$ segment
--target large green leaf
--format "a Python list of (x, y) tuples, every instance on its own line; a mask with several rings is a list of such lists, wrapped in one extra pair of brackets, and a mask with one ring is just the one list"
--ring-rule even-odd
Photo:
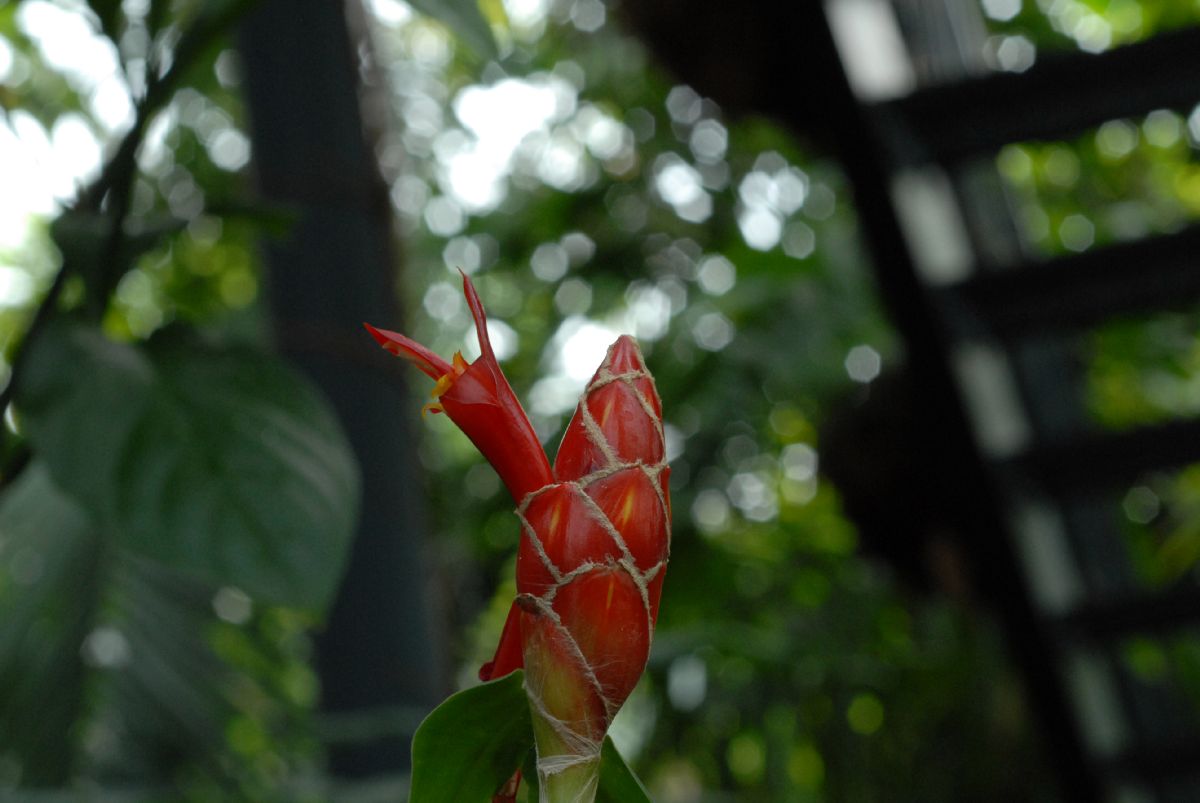
[[(133, 777), (143, 784), (166, 786), (186, 776), (194, 782), (234, 785), (253, 792), (248, 799), (267, 800), (243, 755), (245, 741), (226, 737), (238, 731), (277, 729), (269, 743), (275, 755), (287, 753), (299, 719), (285, 689), (274, 688), (278, 680), (260, 684), (244, 667), (251, 664), (275, 679), (295, 670), (275, 642), (290, 635), (286, 627), (258, 628), (274, 612), (253, 613), (248, 604), (238, 624), (219, 620), (215, 610), (223, 592), (107, 542), (78, 503), (55, 486), (41, 460), (35, 460), (0, 500), (0, 689), (0, 754), (5, 760), (5, 783), (15, 782), (21, 787), (58, 787), (89, 778)], [(241, 657), (227, 647), (232, 637), (241, 645)]]
[(21, 782), (39, 785), (65, 782), (72, 773), (72, 729), (84, 698), (84, 669), (80, 648), (91, 626), (98, 591), (99, 539), (86, 514), (54, 488), (43, 466), (35, 461), (0, 500), (0, 690), (0, 754), (18, 762)]
[(596, 799), (597, 803), (650, 803), (650, 799), (643, 785), (626, 764), (610, 738), (606, 735), (601, 754), (600, 777), (599, 787)]
[(500, 679), (457, 693), (446, 700), (428, 716), (415, 733), (412, 747), (413, 769), (410, 803), (462, 803), (466, 801), (487, 801), (521, 764), (533, 745), (532, 725), (523, 684), (523, 671), (516, 671)]
[(319, 396), (296, 374), (272, 358), (246, 350), (222, 349), (167, 336), (145, 346), (114, 343), (89, 327), (61, 324), (46, 330), (32, 346), (16, 399), (30, 439), (59, 487), (80, 501), (125, 547), (216, 583), (236, 586), (261, 599), (317, 609), (326, 605), (336, 585), (356, 516), (358, 471), (339, 428)]

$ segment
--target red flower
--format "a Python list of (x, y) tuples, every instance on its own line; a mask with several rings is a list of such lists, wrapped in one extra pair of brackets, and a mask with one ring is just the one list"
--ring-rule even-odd
[(487, 333), (485, 313), (474, 287), (464, 273), (464, 291), (477, 328), (481, 356), (468, 366), (459, 351), (454, 354), (452, 363), (448, 363), (422, 345), (401, 334), (363, 324), (384, 349), (411, 362), (436, 381), (432, 394), (436, 401), (426, 405), (424, 410), (436, 413), (444, 412), (459, 426), (494, 467), (516, 502), (551, 481), (550, 465), (521, 405), (498, 364)]
[(499, 677), (524, 665), (538, 751), (538, 766), (543, 788), (569, 789), (572, 796), (594, 789), (601, 742), (612, 720), (645, 669), (669, 553), (670, 507), (660, 400), (635, 341), (623, 335), (611, 347), (584, 394), (560, 445), (553, 471), (488, 342), (484, 311), (470, 280), (464, 275), (464, 290), (479, 333), (481, 357), (468, 366), (458, 353), (450, 364), (401, 334), (366, 327), (386, 350), (410, 360), (435, 380), (433, 411), (446, 413), (471, 439), (497, 470), (513, 497), (522, 529), (517, 564), (517, 597), (507, 619), (494, 659), (480, 670), (483, 680)]

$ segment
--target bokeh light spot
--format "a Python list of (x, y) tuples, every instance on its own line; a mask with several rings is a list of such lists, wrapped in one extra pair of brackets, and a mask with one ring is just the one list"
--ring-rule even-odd
[(782, 232), (782, 223), (778, 216), (770, 210), (761, 206), (753, 206), (745, 209), (738, 215), (738, 226), (746, 243), (752, 248), (762, 251), (770, 250), (779, 242)]
[(881, 373), (882, 361), (881, 356), (872, 346), (861, 344), (850, 349), (844, 362), (845, 369), (849, 377), (856, 382), (868, 383), (874, 380)]
[(812, 743), (794, 744), (788, 756), (787, 771), (790, 779), (799, 787), (805, 790), (814, 791), (819, 790), (824, 781), (825, 773), (825, 766), (822, 756)]
[(1161, 503), (1158, 495), (1151, 489), (1145, 486), (1140, 485), (1134, 487), (1128, 491), (1123, 500), (1122, 505), (1125, 514), (1130, 521), (1142, 525), (1149, 524), (1157, 517), (1161, 509)]
[(730, 770), (738, 781), (745, 785), (754, 785), (762, 779), (766, 764), (766, 752), (762, 737), (757, 732), (743, 731), (731, 739), (726, 752), (726, 759)]
[(724, 348), (732, 341), (735, 334), (735, 329), (731, 321), (722, 314), (715, 312), (710, 312), (701, 316), (692, 327), (692, 334), (696, 344), (707, 351), (716, 352)]
[(698, 656), (689, 654), (678, 657), (672, 661), (668, 669), (667, 680), (667, 695), (673, 707), (680, 711), (688, 712), (696, 710), (703, 703), (707, 693), (707, 668), (704, 660)]
[(885, 715), (883, 704), (878, 697), (870, 693), (860, 693), (851, 700), (846, 712), (846, 718), (851, 730), (861, 735), (869, 736), (880, 730), (884, 723)]
[(703, 258), (697, 268), (696, 276), (698, 284), (705, 293), (716, 296), (723, 295), (733, 288), (736, 282), (736, 268), (727, 258), (719, 254), (713, 254)]
[(1081, 252), (1091, 247), (1095, 240), (1095, 225), (1084, 215), (1076, 213), (1064, 218), (1059, 227), (1059, 236), (1063, 246), (1072, 251)]
[(219, 588), (212, 598), (212, 607), (214, 612), (220, 619), (235, 625), (243, 625), (249, 621), (253, 613), (253, 601), (245, 592), (238, 588), (230, 586)]
[(695, 523), (702, 534), (711, 536), (722, 531), (728, 526), (730, 517), (730, 506), (727, 498), (722, 491), (715, 489), (705, 489), (697, 494), (692, 505), (692, 516)]
[(565, 276), (569, 266), (569, 256), (567, 250), (557, 243), (543, 243), (536, 248), (531, 256), (530, 263), (532, 271), (537, 278), (547, 282), (557, 281)]

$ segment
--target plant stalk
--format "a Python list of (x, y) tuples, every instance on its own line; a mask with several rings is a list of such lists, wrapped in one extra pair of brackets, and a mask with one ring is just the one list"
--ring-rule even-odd
[(599, 787), (600, 756), (599, 745), (583, 750), (577, 735), (564, 730), (564, 723), (550, 720), (535, 709), (531, 712), (537, 755), (537, 768), (539, 788), (539, 803), (593, 803)]

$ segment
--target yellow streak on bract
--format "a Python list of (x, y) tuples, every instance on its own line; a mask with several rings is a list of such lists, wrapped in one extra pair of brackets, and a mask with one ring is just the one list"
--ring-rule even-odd
[(602, 430), (605, 426), (608, 418), (612, 413), (614, 404), (614, 400), (611, 394), (607, 394), (599, 414), (596, 418), (598, 425)]
[(636, 486), (630, 486), (626, 491), (622, 501), (621, 507), (617, 515), (617, 526), (622, 529), (631, 521), (636, 505), (636, 496), (637, 490)]
[(616, 583), (616, 579), (615, 575), (609, 576), (609, 581), (606, 602), (606, 613), (611, 610)]
[(546, 537), (546, 546), (556, 541), (562, 529), (563, 511), (564, 500), (560, 497), (555, 500), (550, 512), (549, 527), (549, 531)]

